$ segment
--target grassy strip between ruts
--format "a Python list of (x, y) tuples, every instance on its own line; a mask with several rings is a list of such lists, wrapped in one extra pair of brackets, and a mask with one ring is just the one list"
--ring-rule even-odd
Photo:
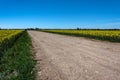
[(35, 60), (33, 59), (33, 55), (31, 51), (31, 42), (30, 37), (29, 37), (27, 32), (26, 31), (23, 33), (24, 34), (20, 36), (11, 49), (7, 50), (4, 54), (5, 55), (1, 58), (0, 67), (0, 80), (34, 80), (35, 78), (35, 69), (34, 69), (36, 61), (35, 63)]

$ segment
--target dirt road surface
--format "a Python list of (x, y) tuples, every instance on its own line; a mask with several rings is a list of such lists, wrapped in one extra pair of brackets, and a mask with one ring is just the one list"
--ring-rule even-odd
[(28, 31), (30, 36), (31, 36), (34, 49), (36, 51), (37, 67), (38, 72), (37, 73), (37, 80), (120, 80), (120, 43), (113, 43), (104, 41), (94, 40), (83, 38), (67, 36), (54, 34), (42, 32), (32, 31)]

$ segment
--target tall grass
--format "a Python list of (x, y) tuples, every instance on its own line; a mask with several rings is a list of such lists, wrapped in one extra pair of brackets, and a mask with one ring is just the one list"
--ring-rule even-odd
[(35, 62), (33, 59), (33, 56), (30, 49), (31, 49), (31, 42), (30, 37), (29, 37), (27, 32), (24, 32), (22, 36), (19, 38), (18, 39), (14, 44), (12, 48), (6, 51), (5, 52), (2, 58), (1, 57), (0, 70), (0, 80), (34, 80), (35, 78), (35, 72), (34, 68)]
[(24, 31), (25, 30), (0, 30), (0, 52), (3, 52), (11, 47), (12, 47), (12, 46), (17, 39), (21, 36)]

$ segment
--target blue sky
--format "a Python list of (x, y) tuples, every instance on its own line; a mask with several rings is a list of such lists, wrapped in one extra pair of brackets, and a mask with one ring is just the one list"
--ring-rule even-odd
[(76, 27), (85, 28), (120, 28), (120, 0), (0, 0), (0, 27), (3, 28), (24, 28), (31, 27), (48, 28), (78, 28)]

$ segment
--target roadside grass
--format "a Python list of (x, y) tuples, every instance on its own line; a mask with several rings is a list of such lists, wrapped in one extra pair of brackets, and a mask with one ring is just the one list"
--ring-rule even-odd
[(35, 78), (35, 66), (36, 62), (33, 58), (34, 55), (33, 54), (31, 51), (31, 41), (29, 36), (27, 32), (25, 31), (18, 39), (14, 44), (13, 47), (6, 51), (4, 53), (3, 57), (1, 58), (0, 65), (0, 80), (34, 80)]
[(13, 46), (16, 41), (25, 31), (26, 30), (0, 30), (0, 59), (3, 55), (3, 53)]

